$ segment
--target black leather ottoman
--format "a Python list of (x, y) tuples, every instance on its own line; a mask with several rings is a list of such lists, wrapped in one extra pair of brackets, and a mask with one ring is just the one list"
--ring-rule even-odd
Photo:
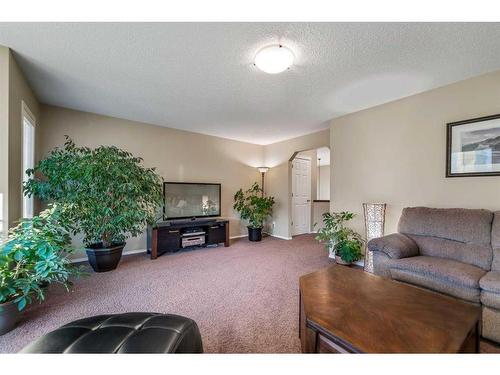
[(203, 348), (200, 333), (196, 323), (191, 319), (176, 315), (152, 313), (141, 313), (137, 312), (111, 315), (101, 315), (78, 320), (63, 326), (41, 337), (23, 349), (20, 353), (203, 353)]

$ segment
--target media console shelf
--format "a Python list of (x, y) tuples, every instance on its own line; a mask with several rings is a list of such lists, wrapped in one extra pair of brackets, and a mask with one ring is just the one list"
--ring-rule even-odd
[(158, 223), (154, 226), (148, 226), (147, 231), (147, 249), (151, 259), (156, 259), (159, 255), (169, 252), (175, 252), (183, 248), (183, 241), (186, 248), (189, 243), (192, 239), (194, 244), (198, 244), (198, 239), (203, 239), (204, 243), (200, 246), (204, 247), (221, 243), (224, 243), (225, 247), (230, 246), (229, 237), (229, 221), (221, 219), (215, 219), (211, 220), (202, 220), (164, 221)]

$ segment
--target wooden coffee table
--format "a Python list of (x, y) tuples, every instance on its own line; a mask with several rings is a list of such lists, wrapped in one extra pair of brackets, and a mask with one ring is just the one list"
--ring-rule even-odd
[(300, 314), (299, 321), (302, 352), (307, 353), (329, 352), (352, 353), (440, 353), (479, 352), (479, 331), (480, 307), (446, 296), (419, 288), (390, 280), (356, 269), (335, 265), (300, 277)]

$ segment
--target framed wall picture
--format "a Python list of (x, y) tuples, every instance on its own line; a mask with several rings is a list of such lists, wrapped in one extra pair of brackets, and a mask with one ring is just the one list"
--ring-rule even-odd
[(490, 116), (466, 120), (447, 124), (447, 152), (446, 177), (498, 176), (500, 176), (500, 114)]

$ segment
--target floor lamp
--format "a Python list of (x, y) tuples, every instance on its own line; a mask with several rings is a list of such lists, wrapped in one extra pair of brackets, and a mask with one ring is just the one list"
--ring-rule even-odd
[(269, 167), (259, 167), (257, 168), (261, 175), (261, 189), (262, 189), (261, 194), (262, 198), (264, 195), (264, 185), (265, 173), (267, 173), (269, 169)]
[[(386, 203), (363, 203), (363, 205), (365, 224), (366, 240), (367, 242), (374, 238), (380, 237), (384, 235), (385, 215), (386, 207)], [(366, 247), (364, 265), (364, 270), (368, 272), (373, 273), (373, 254)]]

